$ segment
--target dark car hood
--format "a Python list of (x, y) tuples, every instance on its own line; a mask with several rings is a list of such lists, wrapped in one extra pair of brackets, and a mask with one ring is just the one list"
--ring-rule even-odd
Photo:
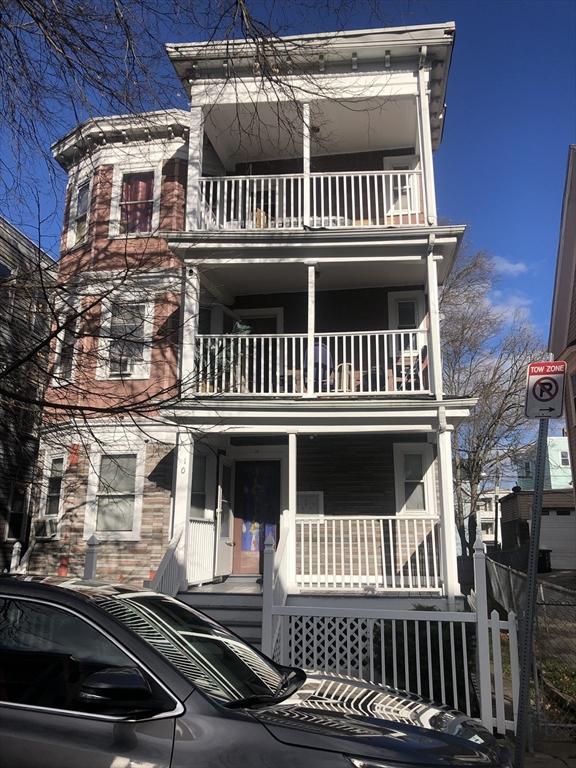
[(504, 752), (500, 749), (494, 737), (479, 724), (461, 713), (429, 702), (410, 694), (345, 676), (308, 672), (306, 682), (294, 695), (280, 703), (253, 711), (253, 715), (277, 739), (286, 744), (328, 750), (355, 756), (415, 765), (440, 766), (497, 766), (506, 765)]

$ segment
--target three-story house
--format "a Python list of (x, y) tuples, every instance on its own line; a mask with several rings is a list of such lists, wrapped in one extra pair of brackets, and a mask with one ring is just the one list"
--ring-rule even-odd
[(80, 430), (59, 417), (68, 442), (58, 455), (44, 451), (45, 491), (38, 514), (56, 516), (58, 532), (36, 549), (36, 567), (80, 572), (86, 540), (94, 533), (99, 540), (98, 575), (142, 581), (153, 578), (170, 543), (161, 571), (170, 566), (180, 589), (209, 584), (208, 595), (259, 592), (266, 541), (275, 547), (274, 581), (285, 601), (346, 595), (450, 603), (458, 593), (452, 481), (452, 426), (469, 414), (472, 401), (443, 393), (438, 292), (454, 261), (465, 227), (437, 223), (433, 154), (442, 138), (454, 25), (448, 24), (283, 38), (264, 48), (245, 42), (167, 45), (168, 54), (190, 98), (191, 109), (113, 117), (86, 123), (57, 143), (53, 153), (70, 175), (60, 272), (76, 286), (80, 313), (67, 382), (59, 382), (60, 397), (82, 403), (88, 416)]

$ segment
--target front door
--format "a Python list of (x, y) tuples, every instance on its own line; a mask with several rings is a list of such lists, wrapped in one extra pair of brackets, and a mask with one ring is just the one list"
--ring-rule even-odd
[(271, 533), (276, 541), (280, 512), (280, 461), (240, 461), (236, 463), (234, 505), (234, 535), (233, 574), (262, 574), (262, 555), (266, 537)]
[(217, 513), (216, 576), (228, 576), (232, 570), (232, 563), (234, 520), (232, 510), (233, 467), (230, 461), (222, 459), (219, 466), (218, 481)]

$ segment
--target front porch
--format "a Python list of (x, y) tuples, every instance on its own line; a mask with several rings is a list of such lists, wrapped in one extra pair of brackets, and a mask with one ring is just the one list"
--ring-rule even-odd
[[(188, 519), (186, 535), (186, 574), (189, 587), (241, 576), (253, 579), (256, 584), (263, 574), (265, 540), (276, 544), (275, 571), (285, 601), (289, 595), (324, 594), (441, 597), (451, 594), (446, 585), (456, 578), (453, 572), (446, 574), (445, 538), (454, 532), (444, 525), (436, 445), (413, 434), (357, 434), (214, 437), (195, 443), (190, 487), (193, 507)], [(448, 567), (455, 572), (455, 562)]]

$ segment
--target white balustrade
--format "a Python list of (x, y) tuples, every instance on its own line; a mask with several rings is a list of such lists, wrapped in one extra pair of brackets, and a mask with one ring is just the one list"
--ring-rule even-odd
[(296, 583), (301, 589), (350, 590), (371, 589), (396, 592), (421, 591), (440, 594), (441, 590), (439, 563), (438, 519), (430, 517), (395, 516), (335, 517), (308, 517), (298, 516), (296, 522)]
[[(367, 227), (412, 226), (426, 224), (425, 200), (422, 192), (421, 171), (371, 171), (351, 173), (312, 173), (307, 177), (301, 174), (266, 176), (233, 176), (200, 178), (200, 205), (198, 230), (293, 230), (305, 227), (329, 229)], [(309, 194), (304, 195), (306, 184)]]
[[(314, 339), (314, 395), (369, 395), (423, 393), (429, 393), (428, 350), (427, 331), (369, 331), (371, 332), (315, 334)], [(197, 335), (197, 392), (205, 394), (260, 395), (305, 395), (308, 391), (308, 339), (305, 334), (285, 335), (219, 334), (221, 335)]]

